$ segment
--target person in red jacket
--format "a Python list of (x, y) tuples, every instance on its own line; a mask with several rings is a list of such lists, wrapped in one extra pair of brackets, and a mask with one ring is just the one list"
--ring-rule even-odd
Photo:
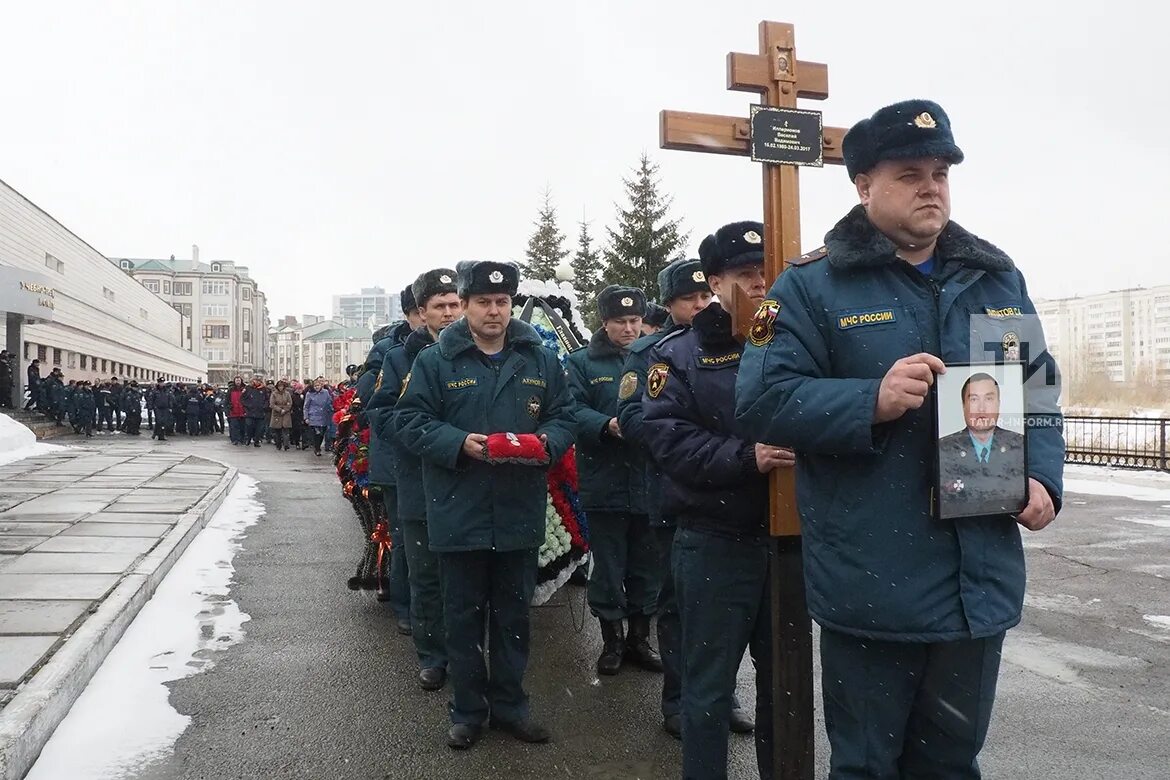
[(237, 375), (233, 378), (233, 382), (228, 394), (229, 418), (229, 433), (231, 444), (236, 445), (245, 443), (244, 432), (246, 413), (242, 398), (245, 388), (242, 376)]

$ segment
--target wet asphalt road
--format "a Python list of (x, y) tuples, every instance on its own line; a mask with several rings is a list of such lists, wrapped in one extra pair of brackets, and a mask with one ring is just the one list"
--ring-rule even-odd
[[(459, 754), (445, 747), (446, 693), (425, 693), (416, 686), (412, 645), (394, 631), (390, 612), (370, 595), (346, 590), (345, 581), (357, 563), (358, 521), (341, 497), (327, 457), (229, 447), (225, 440), (179, 440), (168, 446), (228, 462), (258, 480), (266, 515), (250, 530), (234, 563), (237, 572), (232, 597), (250, 617), (243, 642), (217, 654), (214, 669), (172, 684), (171, 705), (194, 720), (168, 759), (144, 769), (135, 780), (191, 778), (643, 778), (678, 778), (679, 746), (659, 728), (659, 677), (633, 669), (600, 681), (592, 669), (601, 641), (592, 619), (583, 620), (583, 589), (569, 586), (533, 614), (533, 653), (527, 683), (535, 714), (554, 731), (554, 744), (528, 747), (493, 731), (472, 751)], [(1029, 592), (1024, 623), (1009, 634), (993, 723), (982, 762), (986, 778), (1169, 778), (1170, 762), (1170, 628), (1147, 618), (1170, 615), (1170, 503), (1071, 495), (1055, 527), (1028, 538)], [(756, 778), (752, 739), (732, 736), (731, 778)], [(827, 745), (818, 719), (818, 778), (826, 775)], [(741, 669), (740, 697), (752, 702), (750, 662)]]

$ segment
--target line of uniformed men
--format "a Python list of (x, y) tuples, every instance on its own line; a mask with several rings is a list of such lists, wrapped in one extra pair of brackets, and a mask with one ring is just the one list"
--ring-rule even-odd
[[(746, 649), (756, 667), (756, 748), (760, 777), (771, 778), (772, 702), (767, 475), (771, 470), (796, 466), (809, 612), (820, 626), (825, 717), (832, 750), (830, 778), (980, 777), (977, 759), (990, 721), (1004, 633), (1020, 621), (1025, 569), (1018, 525), (1036, 531), (1051, 522), (1060, 506), (1063, 456), (1058, 376), (1028, 386), (1028, 504), (1017, 513), (943, 522), (931, 517), (933, 448), (928, 400), (935, 376), (971, 359), (974, 315), (1001, 312), (980, 330), (978, 344), (1018, 342), (1019, 320), (1035, 313), (1020, 272), (1006, 254), (949, 221), (949, 168), (963, 159), (941, 107), (920, 99), (885, 107), (849, 131), (842, 148), (861, 203), (826, 235), (826, 248), (794, 260), (765, 297), (763, 226), (749, 221), (726, 225), (701, 243), (698, 261), (673, 262), (658, 278), (670, 319), (659, 333), (637, 339), (642, 291), (609, 287), (598, 300), (604, 323), (587, 347), (569, 356), (569, 378), (531, 327), (510, 317), (519, 274), (512, 263), (467, 263), (426, 273), (411, 288), (423, 326), (397, 334), (384, 345), (379, 385), (371, 390), (372, 464), (396, 464), (371, 481), (390, 486), (386, 504), (404, 534), (410, 615), (426, 689), (452, 682), (450, 746), (471, 748), (488, 724), (533, 743), (550, 736), (531, 716), (521, 682), (528, 657), (528, 611), (544, 529), (545, 485), (540, 463), (498, 462), (488, 455), (494, 433), (538, 438), (553, 462), (577, 442), (583, 506), (589, 514), (594, 561), (588, 597), (605, 639), (597, 671), (616, 674), (624, 658), (664, 673), (662, 708), (666, 730), (682, 733), (684, 778), (725, 778), (728, 730), (736, 721), (735, 676)], [(710, 298), (734, 289), (759, 305), (747, 344), (736, 337), (730, 314)], [(651, 614), (657, 614), (660, 660), (647, 640)], [(1033, 329), (1032, 353), (1047, 358), (1042, 331)]]

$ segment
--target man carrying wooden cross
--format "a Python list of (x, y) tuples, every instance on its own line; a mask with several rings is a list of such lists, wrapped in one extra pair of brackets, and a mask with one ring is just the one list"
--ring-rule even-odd
[(826, 235), (826, 247), (789, 263), (759, 309), (737, 382), (737, 418), (763, 440), (790, 446), (797, 451), (797, 495), (804, 538), (804, 564), (809, 612), (820, 625), (825, 719), (832, 750), (830, 778), (980, 777), (977, 761), (989, 725), (1005, 631), (1020, 621), (1025, 582), (1024, 558), (1018, 524), (1037, 532), (1053, 520), (1061, 502), (1064, 447), (1058, 378), (1037, 377), (1027, 385), (1029, 502), (1020, 513), (946, 521), (932, 519), (931, 492), (936, 443), (928, 396), (935, 377), (948, 363), (968, 363), (984, 346), (971, 343), (972, 319), (993, 312), (1020, 312), (1012, 319), (993, 320), (1000, 336), (1030, 327), (1031, 353), (1050, 363), (1040, 326), (1023, 320), (1036, 314), (1021, 273), (1005, 253), (950, 221), (949, 168), (963, 159), (945, 112), (934, 102), (913, 99), (881, 109), (846, 133), (842, 150), (861, 202)]

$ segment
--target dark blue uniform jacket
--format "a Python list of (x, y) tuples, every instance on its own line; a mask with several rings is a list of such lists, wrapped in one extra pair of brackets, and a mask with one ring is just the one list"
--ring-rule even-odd
[(696, 316), (692, 327), (673, 331), (651, 350), (644, 403), (644, 435), (653, 457), (663, 470), (663, 512), (676, 518), (678, 526), (739, 539), (763, 539), (767, 533), (767, 478), (756, 468), (755, 451), (756, 436), (735, 418), (735, 386), (743, 348), (732, 334), (731, 317), (715, 302)]
[(767, 296), (779, 306), (773, 327), (762, 321), (757, 345), (746, 349), (738, 385), (738, 418), (769, 443), (792, 446), (798, 453), (797, 494), (804, 537), (804, 561), (809, 611), (822, 626), (859, 636), (902, 641), (934, 642), (995, 635), (1019, 622), (1026, 582), (1019, 526), (1007, 515), (950, 521), (932, 519), (932, 485), (937, 446), (930, 403), (890, 423), (872, 424), (880, 382), (895, 360), (923, 351), (939, 356), (948, 364), (994, 360), (985, 350), (1015, 338), (1027, 342), (1030, 359), (1046, 366), (1027, 383), (1028, 469), (1060, 506), (1064, 450), (1058, 401), (1059, 383), (1021, 273), (1004, 252), (950, 222), (937, 242), (935, 271), (928, 277), (897, 257), (894, 245), (873, 227), (859, 206), (826, 235), (826, 249), (784, 271)]

